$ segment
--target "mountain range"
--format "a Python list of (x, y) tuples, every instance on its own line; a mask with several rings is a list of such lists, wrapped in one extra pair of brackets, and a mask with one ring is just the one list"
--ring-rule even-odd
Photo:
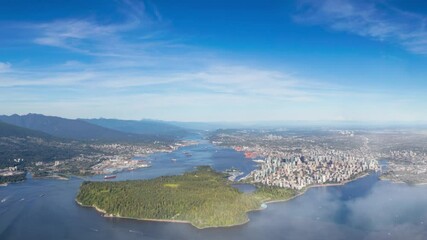
[[(0, 121), (9, 125), (3, 125), (4, 132), (20, 134), (24, 134), (24, 129), (31, 130), (27, 134), (35, 134), (35, 131), (41, 132), (59, 138), (86, 141), (121, 142), (142, 142), (165, 141), (171, 141), (184, 136), (190, 132), (186, 129), (158, 121), (134, 121), (107, 119), (69, 119), (52, 116), (47, 116), (39, 114), (35, 114), (19, 115), (15, 114), (10, 116), (0, 115)], [(19, 129), (15, 127), (24, 128)]]
[(0, 121), (0, 137), (31, 137), (46, 138), (50, 138), (52, 137), (48, 134), (38, 131), (32, 130), (30, 129), (17, 126), (3, 122)]
[[(0, 168), (3, 168), (16, 165), (21, 167), (34, 162), (48, 162), (68, 159), (83, 154), (84, 155), (98, 151), (86, 143), (90, 142), (103, 143), (133, 143), (152, 144), (156, 142), (163, 144), (169, 144), (181, 138), (190, 133), (189, 130), (162, 122), (158, 121), (132, 121), (108, 119), (68, 119), (59, 117), (36, 114), (19, 115), (15, 114), (10, 116), (0, 115)], [(15, 159), (25, 159), (25, 162), (15, 162)]]
[(119, 131), (129, 133), (157, 136), (182, 137), (189, 134), (189, 129), (183, 128), (163, 121), (151, 120), (126, 120), (110, 119), (101, 118), (97, 119), (80, 119), (92, 124)]

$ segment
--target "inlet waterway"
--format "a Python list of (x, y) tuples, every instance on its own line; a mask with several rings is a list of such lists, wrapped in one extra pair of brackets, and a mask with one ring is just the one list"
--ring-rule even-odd
[[(69, 181), (41, 179), (32, 179), (0, 188), (0, 239), (84, 239), (97, 240), (120, 239), (254, 239), (363, 239), (400, 239), (423, 240), (427, 238), (427, 187), (393, 183), (379, 180), (377, 173), (340, 186), (311, 188), (305, 194), (289, 201), (269, 204), (265, 210), (249, 213), (250, 222), (244, 225), (228, 228), (197, 229), (188, 224), (153, 222), (103, 217), (93, 209), (80, 207), (74, 200), (83, 179), (73, 177)], [(185, 147), (171, 153), (160, 153), (150, 156), (152, 167), (117, 174), (116, 181), (132, 179), (147, 179), (165, 175), (181, 174), (199, 165), (209, 165), (219, 171), (234, 167), (246, 173), (256, 168), (256, 163), (244, 158), (243, 154), (230, 149), (220, 148), (201, 140), (201, 144)], [(93, 176), (87, 180), (102, 180), (102, 176)]]

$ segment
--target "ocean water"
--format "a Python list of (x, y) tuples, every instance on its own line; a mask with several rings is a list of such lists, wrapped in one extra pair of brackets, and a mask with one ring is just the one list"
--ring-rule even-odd
[[(83, 179), (73, 178), (67, 181), (58, 180), (32, 179), (0, 188), (0, 214), (0, 239), (88, 239), (95, 240), (118, 239), (272, 239), (398, 239), (427, 240), (427, 186), (411, 186), (404, 184), (395, 184), (385, 181), (380, 181), (377, 174), (373, 174), (342, 186), (311, 188), (303, 195), (289, 201), (269, 204), (265, 210), (249, 213), (250, 222), (244, 225), (228, 228), (197, 229), (188, 224), (151, 222), (111, 218), (105, 218), (93, 209), (81, 207), (75, 203), (74, 198)], [(243, 154), (233, 150), (215, 147), (203, 141), (200, 145), (186, 147), (172, 153), (162, 153), (151, 156), (152, 167), (118, 174), (116, 180), (153, 178), (158, 176), (180, 174), (199, 165), (210, 165), (220, 171), (231, 167), (235, 167), (247, 173), (256, 167), (256, 163), (244, 158)], [(102, 181), (102, 176), (95, 176), (87, 179)], [(190, 152), (192, 157), (185, 156), (184, 151)], [(176, 163), (170, 160), (176, 158)]]

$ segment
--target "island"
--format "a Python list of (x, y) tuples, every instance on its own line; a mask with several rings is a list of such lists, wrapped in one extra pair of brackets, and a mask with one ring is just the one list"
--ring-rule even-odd
[(136, 180), (113, 182), (83, 182), (75, 201), (82, 206), (93, 207), (108, 217), (116, 217), (143, 220), (177, 222), (189, 223), (198, 228), (225, 227), (243, 224), (249, 221), (247, 212), (260, 209), (263, 204), (272, 201), (287, 200), (296, 196), (299, 192), (292, 189), (258, 185), (255, 191), (248, 193), (244, 193), (232, 186), (233, 182), (227, 179), (227, 175), (215, 171), (210, 167), (202, 166), (193, 171), (175, 176), (163, 176), (158, 178), (146, 180)]

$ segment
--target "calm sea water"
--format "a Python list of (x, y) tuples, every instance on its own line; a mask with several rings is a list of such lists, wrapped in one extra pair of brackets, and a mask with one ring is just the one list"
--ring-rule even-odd
[[(83, 179), (74, 178), (68, 181), (54, 180), (29, 180), (22, 183), (13, 184), (0, 188), (0, 200), (4, 200), (0, 205), (0, 239), (88, 239), (95, 240), (118, 239), (322, 239), (398, 239), (427, 240), (427, 187), (392, 183), (378, 180), (378, 176), (374, 174), (342, 186), (309, 189), (304, 195), (287, 202), (269, 204), (267, 209), (250, 213), (250, 222), (244, 225), (230, 228), (220, 228), (199, 230), (187, 224), (162, 223), (120, 219), (105, 218), (93, 209), (80, 207), (73, 201)], [(203, 141), (200, 145), (187, 147), (172, 153), (155, 154), (151, 157), (152, 167), (135, 171), (118, 174), (116, 180), (153, 178), (158, 176), (178, 174), (191, 169), (198, 165), (210, 165), (221, 171), (233, 166), (245, 172), (251, 171), (256, 165), (252, 161), (245, 159), (242, 154), (232, 150), (218, 148)], [(94, 176), (90, 180), (102, 180), (102, 176)], [(190, 152), (192, 157), (185, 156), (184, 151)], [(177, 162), (172, 162), (171, 158), (176, 158)]]

